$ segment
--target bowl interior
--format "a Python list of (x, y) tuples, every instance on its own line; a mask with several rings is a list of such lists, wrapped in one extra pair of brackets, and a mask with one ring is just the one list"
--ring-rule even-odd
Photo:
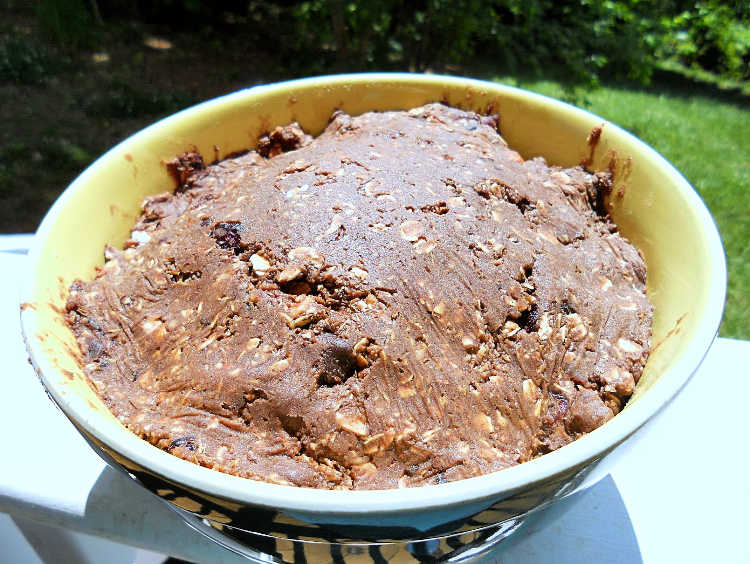
[[(134, 439), (105, 408), (79, 368), (77, 346), (62, 317), (68, 287), (75, 278), (91, 278), (102, 261), (105, 242), (121, 246), (139, 213), (141, 200), (147, 195), (173, 189), (175, 184), (165, 169), (165, 161), (186, 150), (198, 149), (208, 162), (254, 146), (259, 135), (276, 125), (297, 121), (310, 133), (317, 134), (325, 127), (333, 110), (339, 108), (353, 115), (372, 110), (406, 109), (437, 100), (463, 108), (500, 114), (500, 130), (507, 142), (525, 157), (543, 155), (550, 163), (568, 166), (587, 161), (591, 170), (614, 170), (616, 187), (607, 204), (622, 233), (640, 248), (648, 265), (648, 294), (655, 306), (651, 357), (634, 396), (624, 413), (638, 405), (679, 363), (692, 355), (700, 360), (716, 330), (723, 305), (725, 280), (724, 260), (716, 230), (703, 204), (682, 177), (651, 149), (617, 127), (597, 117), (554, 100), (494, 84), (445, 77), (402, 75), (352, 75), (305, 80), (251, 89), (208, 102), (165, 119), (121, 143), (98, 160), (71, 185), (49, 213), (38, 232), (25, 299), (23, 325), (32, 358), (48, 390), (70, 416), (87, 428), (95, 428), (99, 438), (110, 445)], [(690, 374), (674, 375), (669, 390), (673, 396)], [(617, 439), (605, 436), (610, 422), (597, 432), (604, 449)], [(590, 144), (592, 129), (602, 127), (598, 142)]]

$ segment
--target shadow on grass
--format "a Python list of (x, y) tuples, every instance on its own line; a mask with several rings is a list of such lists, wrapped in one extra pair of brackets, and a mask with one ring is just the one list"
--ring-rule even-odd
[(676, 70), (666, 69), (655, 69), (650, 82), (646, 84), (629, 81), (606, 81), (607, 86), (652, 94), (666, 94), (672, 97), (687, 99), (704, 98), (736, 106), (741, 109), (750, 109), (750, 94), (739, 86), (731, 87), (724, 87), (716, 81), (705, 80), (695, 76), (690, 76)]
[[(750, 109), (750, 84), (744, 83), (727, 86), (721, 84), (718, 78), (702, 78), (688, 69), (656, 68), (648, 84), (628, 79), (602, 78), (601, 84), (610, 87), (651, 94), (664, 94), (677, 98), (689, 99), (698, 97), (733, 105), (741, 109)], [(478, 60), (466, 66), (451, 69), (451, 74), (465, 75), (487, 80), (492, 80), (499, 76), (514, 78), (516, 84), (522, 85), (540, 81), (550, 81), (559, 84), (563, 91), (563, 100), (577, 105), (585, 105), (586, 92), (597, 87), (596, 83), (577, 80), (572, 76), (568, 75), (555, 68), (535, 69), (526, 69), (522, 68), (508, 69), (500, 68), (491, 61)]]

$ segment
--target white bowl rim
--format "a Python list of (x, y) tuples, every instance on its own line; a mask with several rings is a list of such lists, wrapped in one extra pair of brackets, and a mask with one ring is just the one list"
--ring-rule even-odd
[(105, 153), (76, 178), (52, 206), (37, 230), (28, 258), (27, 283), (22, 286), (21, 302), (33, 300), (35, 267), (40, 259), (41, 245), (65, 203), (96, 169), (107, 166), (107, 162), (131, 143), (173, 121), (183, 119), (186, 113), (198, 113), (205, 109), (262, 93), (271, 93), (297, 87), (383, 81), (415, 84), (438, 83), (510, 93), (525, 96), (557, 110), (595, 118), (606, 124), (608, 130), (645, 150), (657, 166), (668, 172), (705, 227), (708, 250), (713, 264), (709, 274), (711, 291), (704, 316), (690, 347), (649, 389), (639, 400), (598, 429), (559, 449), (528, 462), (489, 474), (443, 484), (393, 490), (324, 490), (266, 483), (226, 474), (183, 460), (157, 448), (133, 434), (124, 439), (110, 436), (97, 424), (106, 416), (61, 392), (45, 372), (53, 369), (35, 337), (35, 316), (21, 312), (23, 333), (32, 362), (47, 391), (68, 416), (104, 445), (146, 469), (171, 481), (213, 496), (239, 503), (310, 514), (338, 514), (343, 515), (414, 512), (465, 504), (490, 498), (497, 498), (578, 467), (599, 457), (631, 435), (671, 401), (699, 367), (715, 337), (723, 314), (727, 277), (725, 256), (716, 224), (701, 198), (680, 173), (655, 150), (624, 130), (594, 114), (552, 98), (503, 84), (462, 77), (400, 73), (361, 73), (312, 77), (252, 87), (206, 101), (165, 118), (129, 137)]

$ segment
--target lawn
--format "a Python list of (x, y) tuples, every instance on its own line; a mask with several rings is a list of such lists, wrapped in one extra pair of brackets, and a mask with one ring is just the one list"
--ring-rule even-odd
[[(750, 339), (750, 98), (724, 93), (703, 85), (675, 79), (662, 72), (651, 86), (642, 88), (605, 86), (577, 97), (576, 103), (633, 133), (651, 145), (676, 166), (698, 191), (706, 203), (718, 225), (727, 255), (729, 275), (729, 284), (726, 308), (720, 331), (720, 336)], [(495, 80), (558, 98), (566, 97), (566, 92), (559, 82), (517, 79), (513, 77), (499, 77)]]

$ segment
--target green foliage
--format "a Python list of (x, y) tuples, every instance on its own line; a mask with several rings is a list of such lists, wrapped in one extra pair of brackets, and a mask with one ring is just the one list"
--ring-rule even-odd
[(85, 105), (86, 113), (92, 116), (107, 118), (135, 118), (145, 116), (151, 116), (166, 115), (180, 110), (197, 102), (194, 97), (182, 91), (174, 90), (165, 92), (154, 89), (137, 89), (129, 81), (119, 78), (113, 78), (100, 92), (97, 96), (88, 101)]
[(61, 46), (75, 48), (89, 45), (93, 37), (92, 18), (84, 0), (39, 0), (36, 5), (36, 11), (37, 21), (42, 32), (51, 38)]
[(44, 81), (45, 77), (52, 69), (53, 61), (44, 48), (22, 36), (11, 36), (0, 43), (0, 78), (12, 82), (24, 84), (40, 84)]
[(663, 58), (676, 60), (689, 67), (708, 70), (727, 78), (745, 80), (750, 78), (750, 10), (742, 10), (738, 7), (734, 8), (718, 0), (697, 1), (693, 6), (664, 20), (665, 35), (660, 54)]
[(85, 149), (73, 143), (67, 139), (58, 137), (46, 137), (41, 140), (38, 149), (40, 160), (44, 161), (46, 165), (55, 167), (61, 170), (79, 171), (89, 164), (93, 160), (93, 156)]
[(295, 4), (251, 2), (249, 13), (265, 42), (273, 42), (289, 66), (310, 74), (323, 71), (393, 69), (423, 71), (428, 69), (443, 71), (459, 64), (465, 65), (479, 58), (492, 60), (499, 68), (533, 70), (552, 69), (557, 76), (572, 81), (594, 82), (601, 76), (619, 76), (647, 80), (653, 65), (653, 48), (658, 32), (656, 9), (649, 3), (636, 0), (575, 0), (561, 3), (554, 0), (423, 0), (407, 3), (390, 0), (374, 3), (361, 0), (306, 0)]
[(658, 60), (668, 60), (736, 79), (750, 79), (750, 4), (717, 0), (668, 0), (659, 3), (642, 0), (416, 0), (410, 2), (355, 0), (308, 0), (296, 1), (232, 0), (217, 6), (193, 0), (158, 0), (132, 3), (125, 0), (40, 0), (36, 12), (40, 28), (64, 47), (79, 47), (93, 44), (101, 26), (92, 25), (99, 17), (99, 5), (106, 21), (121, 19), (164, 25), (204, 36), (213, 35), (219, 43), (231, 42), (238, 37), (273, 52), (285, 68), (297, 75), (336, 71), (390, 70), (443, 71), (486, 58), (504, 72), (541, 72), (569, 83), (595, 84), (602, 78), (628, 78), (646, 83)]

